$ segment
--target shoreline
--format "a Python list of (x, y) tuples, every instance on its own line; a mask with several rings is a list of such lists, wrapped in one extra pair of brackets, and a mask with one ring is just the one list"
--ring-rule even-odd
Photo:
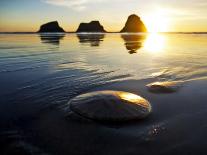
[(34, 144), (40, 148), (44, 148), (45, 151), (49, 152), (65, 154), (91, 154), (95, 152), (98, 154), (137, 154), (138, 152), (143, 155), (151, 153), (156, 154), (186, 154), (193, 153), (206, 154), (207, 150), (205, 150), (207, 143), (205, 137), (207, 136), (206, 127), (207, 121), (204, 119), (207, 114), (207, 106), (205, 103), (205, 91), (207, 88), (207, 84), (206, 79), (193, 81), (184, 83), (182, 87), (178, 92), (166, 94), (154, 94), (147, 91), (145, 85), (156, 81), (156, 79), (145, 79), (143, 80), (129, 80), (105, 85), (88, 91), (86, 92), (101, 90), (115, 90), (126, 91), (140, 95), (150, 101), (152, 105), (152, 112), (150, 116), (145, 119), (121, 124), (106, 124), (90, 120), (77, 115), (68, 109), (67, 104), (61, 108), (50, 108), (45, 112), (40, 114), (34, 121), (29, 123), (26, 127), (26, 129), (32, 129), (32, 133), (31, 131), (26, 134), (27, 136), (36, 135), (34, 138)]
[[(105, 35), (104, 42), (101, 42), (103, 34), (98, 37), (98, 41), (94, 40), (95, 36), (91, 35), (61, 34), (39, 34), (35, 33), (30, 35), (1, 35), (2, 43), (1, 68), (2, 74), (1, 78), (2, 92), (0, 142), (3, 147), (2, 152), (6, 154), (14, 154), (12, 151), (20, 151), (16, 154), (30, 154), (26, 152), (35, 152), (37, 154), (59, 154), (63, 155), (74, 154), (110, 154), (108, 155), (121, 154), (140, 155), (157, 154), (207, 154), (206, 148), (207, 144), (205, 137), (207, 137), (207, 120), (205, 119), (207, 115), (206, 92), (207, 88), (206, 59), (206, 35), (184, 35), (180, 34), (176, 35), (171, 34), (164, 37), (169, 42), (165, 43), (156, 38), (152, 39), (147, 45), (150, 49), (144, 49), (139, 35), (134, 41), (130, 36), (128, 41), (120, 37), (121, 34)], [(69, 108), (68, 101), (74, 97), (80, 94), (98, 90), (116, 90), (125, 91), (137, 94), (148, 100), (152, 106), (152, 113), (144, 119), (140, 120), (121, 123), (113, 123), (101, 122), (90, 120), (72, 112)], [(146, 85), (161, 80), (178, 81), (180, 88), (172, 93), (152, 93), (148, 91)], [(131, 55), (128, 47), (137, 50), (137, 54)], [(82, 38), (86, 38), (86, 42), (80, 42)], [(163, 49), (155, 48), (163, 45)], [(78, 36), (84, 36), (79, 39)], [(104, 108), (106, 113), (108, 110)]]

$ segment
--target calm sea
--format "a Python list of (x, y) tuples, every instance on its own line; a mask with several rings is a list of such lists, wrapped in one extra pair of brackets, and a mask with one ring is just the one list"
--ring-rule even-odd
[(37, 103), (44, 102), (48, 104), (58, 103), (69, 98), (74, 95), (97, 86), (126, 79), (143, 79), (151, 77), (155, 77), (161, 80), (186, 80), (200, 78), (207, 76), (207, 34), (142, 34), (138, 35), (116, 34), (30, 34), (0, 34), (0, 94), (1, 102), (5, 102), (9, 99), (37, 102)]
[(31, 120), (32, 114), (42, 110), (43, 111), (52, 106), (65, 104), (70, 98), (94, 88), (111, 83), (132, 79), (139, 79), (156, 78), (163, 81), (170, 80), (191, 80), (199, 78), (203, 78), (207, 76), (207, 34), (151, 34), (135, 34), (131, 35), (127, 34), (66, 34), (0, 34), (0, 123), (1, 130), (6, 131), (16, 126), (16, 119), (23, 119), (19, 122)]

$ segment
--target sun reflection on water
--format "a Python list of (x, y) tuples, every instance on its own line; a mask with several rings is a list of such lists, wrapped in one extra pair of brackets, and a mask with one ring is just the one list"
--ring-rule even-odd
[(153, 53), (162, 52), (165, 46), (166, 42), (164, 36), (160, 34), (156, 33), (152, 33), (148, 35), (146, 40), (144, 44), (144, 49), (149, 52)]

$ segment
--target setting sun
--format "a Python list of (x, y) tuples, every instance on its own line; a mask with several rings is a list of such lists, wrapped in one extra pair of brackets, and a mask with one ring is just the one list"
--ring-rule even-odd
[(175, 154), (190, 155), (207, 155), (207, 103), (206, 94), (207, 86), (207, 0), (69, 0), (0, 0), (0, 144), (0, 155), (36, 154), (85, 155), (97, 154), (106, 155), (129, 155), (133, 154), (150, 155), (168, 155)]
[(169, 20), (165, 15), (165, 11), (161, 10), (148, 16), (144, 19), (146, 25), (149, 32), (155, 33), (158, 32), (164, 32), (169, 31)]

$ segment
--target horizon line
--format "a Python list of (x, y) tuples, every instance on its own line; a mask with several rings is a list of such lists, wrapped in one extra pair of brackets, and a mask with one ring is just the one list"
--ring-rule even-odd
[(125, 33), (136, 34), (140, 33), (139, 34), (156, 33), (199, 33), (197, 34), (202, 33), (207, 33), (207, 31), (173, 31), (157, 32), (118, 32), (120, 31), (116, 32), (118, 31), (104, 32), (78, 32), (74, 31), (58, 32), (42, 32), (26, 31), (13, 31), (9, 32), (7, 31), (4, 31), (0, 32), (0, 34), (8, 33), (6, 34), (12, 33), (16, 33), (16, 34), (20, 33), (24, 34), (23, 33), (40, 34), (49, 34), (54, 33), (52, 34), (59, 33), (80, 33), (85, 34), (83, 33), (88, 34), (93, 34), (102, 33), (100, 34), (105, 33)]

